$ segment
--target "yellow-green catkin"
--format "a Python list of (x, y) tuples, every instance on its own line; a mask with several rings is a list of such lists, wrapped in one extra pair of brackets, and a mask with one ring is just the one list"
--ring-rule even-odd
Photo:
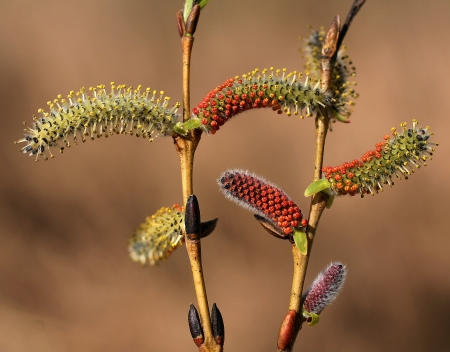
[(143, 265), (147, 264), (154, 265), (168, 258), (171, 253), (184, 242), (184, 238), (183, 234), (185, 225), (184, 220), (185, 214), (184, 209), (176, 204), (171, 207), (164, 207), (158, 210), (154, 215), (147, 217), (145, 222), (140, 225), (135, 231), (129, 241), (129, 253), (132, 260)]
[[(349, 80), (356, 76), (356, 70), (352, 62), (347, 53), (346, 47), (342, 46), (337, 55), (331, 81), (332, 100), (330, 112), (331, 117), (343, 122), (347, 121), (353, 111), (352, 106), (356, 105), (354, 101), (358, 96), (353, 87), (357, 83)], [(313, 31), (310, 37), (305, 39), (305, 43), (302, 49), (302, 52), (305, 59), (305, 69), (310, 75), (312, 79), (318, 80), (321, 76), (321, 53), (323, 41), (327, 32), (322, 27), (319, 31)]]
[(164, 91), (158, 92), (149, 88), (141, 91), (141, 85), (135, 89), (121, 85), (116, 85), (112, 81), (110, 93), (107, 92), (104, 85), (89, 88), (90, 96), (84, 88), (77, 92), (71, 91), (66, 99), (59, 95), (56, 100), (47, 102), (50, 111), (38, 110), (39, 116), (33, 116), (33, 126), (25, 128), (25, 137), (16, 142), (27, 144), (19, 151), (36, 156), (36, 162), (42, 157), (47, 160), (46, 150), (50, 157), (54, 157), (49, 147), (59, 147), (59, 141), (65, 145), (59, 148), (61, 152), (70, 145), (69, 136), (76, 145), (79, 137), (84, 143), (87, 138), (93, 139), (115, 134), (128, 134), (151, 139), (158, 135), (170, 135), (174, 133), (174, 128), (178, 118), (177, 110), (180, 105), (179, 102), (169, 108), (169, 97), (164, 97)]

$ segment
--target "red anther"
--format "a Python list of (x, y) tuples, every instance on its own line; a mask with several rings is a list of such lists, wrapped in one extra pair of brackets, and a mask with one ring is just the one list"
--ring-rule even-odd
[(203, 125), (207, 125), (208, 124), (208, 120), (206, 118), (202, 118), (202, 120), (201, 121)]
[(219, 117), (217, 116), (219, 115), (214, 114), (211, 118), (216, 121), (217, 121)]
[(230, 88), (231, 87), (233, 86), (233, 83), (231, 82), (229, 82), (225, 85)]
[(264, 91), (258, 91), (258, 95), (261, 97), (264, 96), (265, 92), (264, 94)]
[(237, 112), (238, 111), (238, 107), (237, 106), (233, 106), (232, 109), (233, 112)]
[(214, 100), (212, 100), (210, 104), (212, 105), (210, 106), (216, 106), (217, 104), (218, 103)]
[(336, 187), (339, 189), (341, 189), (345, 186), (340, 182), (339, 181), (336, 185)]
[(202, 106), (205, 110), (208, 106), (208, 103), (204, 102), (206, 103), (202, 103)]
[(228, 108), (225, 112), (225, 115), (228, 117), (230, 117), (232, 114), (230, 110)]
[(292, 215), (294, 219), (298, 219), (297, 220), (301, 218), (303, 216), (298, 212), (297, 212)]
[(215, 121), (211, 121), (210, 125), (212, 125), (210, 126), (214, 128), (218, 127), (218, 123)]
[(221, 100), (223, 100), (225, 98), (221, 93), (219, 96), (218, 94), (218, 99)]
[(199, 111), (197, 108), (193, 108), (192, 111), (194, 115), (198, 115)]
[(245, 101), (242, 101), (238, 104), (242, 107), (244, 107), (246, 105)]
[(278, 106), (278, 101), (275, 99), (269, 104), (273, 107)]
[(233, 105), (238, 105), (239, 102), (236, 100), (232, 100), (231, 103)]
[(298, 221), (294, 220), (295, 221), (291, 221), (290, 225), (293, 227), (297, 227), (298, 225)]
[(258, 88), (258, 85), (254, 84), (253, 86), (252, 84), (252, 89), (255, 90), (259, 89)]
[(217, 131), (213, 129), (209, 132), (214, 135), (216, 132)]
[(390, 139), (389, 135), (385, 135), (384, 138), (385, 140), (389, 140)]
[(245, 93), (241, 95), (241, 99), (244, 100), (248, 99), (247, 98), (247, 93), (246, 95)]
[(210, 112), (209, 111), (205, 111), (204, 114), (204, 115), (207, 119), (210, 115)]
[(251, 99), (252, 97), (252, 99), (256, 96), (255, 92), (250, 92), (249, 95)]
[(292, 233), (293, 232), (292, 228), (288, 227), (287, 227), (283, 229), (284, 234), (288, 235)]
[(339, 174), (334, 177), (334, 178), (336, 181), (340, 181), (342, 178)]
[(237, 83), (238, 82), (240, 84), (242, 84), (242, 79), (238, 79)]
[(303, 227), (307, 227), (308, 223), (308, 220), (306, 219), (302, 219), (301, 222), (301, 226)]
[(284, 112), (282, 110), (278, 110), (277, 112), (278, 114), (282, 114)]
[(239, 100), (240, 98), (241, 97), (237, 94), (236, 93), (233, 97), (234, 100)]
[(219, 117), (219, 119), (217, 121), (219, 125), (220, 126), (221, 126), (225, 123), (224, 119), (223, 119)]
[(349, 172), (347, 175), (347, 177), (351, 179), (355, 176), (353, 172)]

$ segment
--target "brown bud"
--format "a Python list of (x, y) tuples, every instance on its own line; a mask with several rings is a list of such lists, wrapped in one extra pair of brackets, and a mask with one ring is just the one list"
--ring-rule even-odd
[(181, 9), (179, 12), (178, 10), (176, 17), (177, 15), (177, 20), (178, 30), (181, 38), (182, 37), (183, 37), (185, 30), (185, 25), (183, 16), (183, 12)]
[(281, 325), (278, 337), (277, 346), (280, 351), (286, 351), (290, 346), (294, 335), (296, 320), (296, 316), (297, 314), (295, 310), (290, 310), (285, 317)]
[(199, 205), (197, 199), (195, 195), (191, 195), (188, 199), (186, 204), (185, 211), (185, 228), (187, 236), (190, 240), (199, 240), (201, 233), (201, 229), (200, 212)]
[(211, 315), (211, 324), (214, 338), (216, 343), (220, 345), (223, 345), (225, 336), (224, 329), (224, 324), (222, 316), (219, 309), (217, 307), (215, 303), (214, 303), (212, 308)]
[(200, 323), (200, 319), (197, 311), (194, 305), (192, 304), (191, 303), (188, 315), (188, 322), (191, 335), (195, 344), (199, 347), (204, 343), (204, 337), (202, 327)]
[(336, 15), (326, 35), (323, 43), (322, 54), (324, 57), (331, 58), (334, 54), (336, 52), (340, 29), (340, 16)]
[(197, 5), (194, 5), (187, 19), (185, 29), (186, 27), (186, 33), (192, 35), (195, 33), (197, 24), (199, 19), (201, 9), (199, 4), (195, 4)]

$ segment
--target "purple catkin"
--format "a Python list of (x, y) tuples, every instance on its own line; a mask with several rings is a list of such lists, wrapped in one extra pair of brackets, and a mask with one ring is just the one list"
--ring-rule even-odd
[(311, 286), (302, 297), (303, 305), (305, 311), (316, 314), (320, 314), (327, 305), (334, 301), (342, 288), (347, 274), (346, 266), (339, 262), (333, 262), (325, 270), (318, 275)]

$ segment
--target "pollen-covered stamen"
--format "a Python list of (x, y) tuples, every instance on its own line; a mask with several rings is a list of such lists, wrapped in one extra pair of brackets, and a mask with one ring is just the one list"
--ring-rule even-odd
[[(357, 84), (354, 82), (350, 82), (350, 79), (356, 76), (355, 67), (347, 54), (345, 46), (342, 45), (337, 55), (330, 86), (333, 94), (330, 112), (330, 116), (342, 121), (346, 121), (353, 111), (351, 107), (355, 105), (353, 100), (359, 96), (352, 87)], [(310, 74), (312, 78), (318, 80), (321, 76), (321, 66), (322, 46), (326, 33), (325, 29), (322, 28), (318, 31), (313, 31), (310, 37), (305, 40), (305, 44), (302, 50), (305, 61), (306, 59), (305, 68)]]
[(244, 75), (229, 79), (214, 89), (192, 110), (194, 118), (200, 119), (204, 129), (213, 134), (230, 118), (244, 111), (257, 108), (271, 108), (281, 114), (283, 111), (290, 116), (293, 109), (295, 115), (304, 112), (307, 117), (317, 113), (320, 107), (328, 106), (331, 102), (331, 98), (319, 88), (319, 80), (311, 80), (309, 76), (303, 81), (302, 74), (296, 71), (286, 74), (286, 69), (273, 71), (273, 66), (270, 73), (265, 69), (261, 72), (257, 69)]
[(408, 179), (408, 176), (415, 172), (414, 170), (427, 165), (427, 160), (431, 160), (434, 151), (433, 147), (439, 145), (434, 143), (429, 142), (429, 137), (433, 135), (429, 130), (428, 126), (424, 128), (418, 127), (416, 120), (413, 120), (412, 127), (407, 128), (405, 123), (401, 123), (402, 131), (398, 132), (395, 128), (392, 128), (392, 137), (385, 135), (383, 141), (376, 144), (375, 149), (367, 152), (359, 159), (354, 160), (335, 167), (326, 166), (322, 168), (322, 175), (330, 182), (332, 191), (337, 195), (354, 195), (358, 193), (362, 196), (365, 194), (374, 194), (383, 190), (383, 185), (387, 185), (392, 186), (394, 183), (392, 177)]
[(268, 220), (287, 238), (292, 234), (295, 228), (302, 228), (307, 226), (307, 220), (303, 219), (301, 211), (297, 205), (282, 191), (278, 187), (258, 176), (242, 170), (228, 170), (222, 174), (217, 181), (222, 191), (228, 199), (234, 201), (239, 205)]
[(342, 288), (346, 278), (347, 271), (346, 266), (339, 262), (335, 262), (330, 264), (327, 268), (316, 277), (311, 286), (302, 296), (303, 308), (306, 312), (319, 315), (325, 307), (334, 301)]
[[(57, 99), (48, 102), (49, 112), (39, 109), (39, 117), (33, 116), (34, 123), (33, 128), (27, 127), (25, 131), (25, 137), (17, 142), (23, 142), (28, 143), (20, 151), (36, 156), (36, 162), (41, 156), (47, 159), (45, 148), (49, 153), (50, 157), (53, 157), (49, 148), (58, 145), (61, 140), (66, 147), (70, 147), (69, 137), (71, 137), (76, 145), (78, 134), (83, 142), (88, 138), (93, 139), (114, 134), (129, 134), (152, 139), (153, 133), (165, 135), (170, 135), (174, 133), (174, 128), (178, 118), (177, 110), (180, 104), (169, 107), (169, 98), (164, 96), (164, 92), (151, 91), (149, 87), (143, 92), (140, 85), (135, 89), (121, 85), (116, 85), (112, 81), (110, 94), (107, 93), (104, 84), (89, 88), (92, 96), (87, 95), (84, 88), (77, 92), (71, 91), (65, 100), (59, 94)], [(65, 149), (61, 147), (61, 152)]]
[(183, 234), (184, 228), (184, 210), (179, 205), (175, 204), (172, 208), (164, 207), (160, 209), (151, 217), (147, 217), (145, 222), (137, 228), (129, 241), (129, 253), (132, 260), (143, 265), (147, 264), (154, 265), (163, 260), (167, 259), (172, 252), (184, 242), (184, 238)]

